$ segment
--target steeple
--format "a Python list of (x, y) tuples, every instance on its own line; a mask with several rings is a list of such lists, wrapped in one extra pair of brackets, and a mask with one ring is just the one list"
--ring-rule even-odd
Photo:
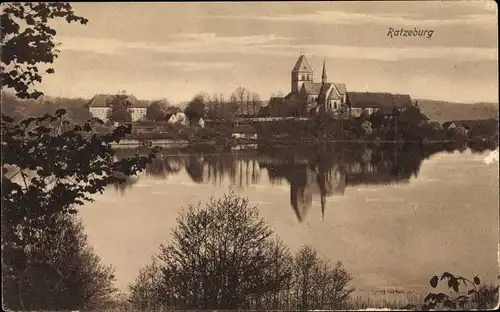
[(323, 63), (322, 79), (322, 83), (327, 83), (327, 79), (326, 68), (325, 59)]

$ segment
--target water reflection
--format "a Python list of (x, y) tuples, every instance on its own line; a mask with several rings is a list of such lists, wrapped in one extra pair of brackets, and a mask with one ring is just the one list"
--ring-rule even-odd
[[(260, 148), (256, 151), (219, 154), (208, 154), (198, 153), (179, 155), (159, 155), (146, 170), (146, 175), (155, 178), (163, 178), (179, 173), (183, 168), (194, 182), (221, 185), (227, 177), (235, 188), (243, 188), (259, 183), (262, 174), (267, 172), (268, 179), (273, 185), (287, 183), (290, 188), (290, 204), (300, 222), (304, 220), (313, 203), (313, 199), (320, 199), (323, 217), (328, 196), (344, 196), (346, 188), (361, 185), (374, 185), (400, 183), (408, 183), (412, 177), (417, 177), (423, 161), (430, 156), (443, 151), (451, 152), (467, 150), (465, 146), (457, 146), (450, 143), (423, 146), (418, 144), (395, 145), (351, 144), (317, 147)], [(498, 145), (477, 144), (469, 147), (474, 152), (481, 152), (488, 149), (494, 150)], [(134, 154), (136, 152), (119, 150), (116, 154), (118, 158)], [(121, 193), (136, 182), (136, 177), (120, 187)]]

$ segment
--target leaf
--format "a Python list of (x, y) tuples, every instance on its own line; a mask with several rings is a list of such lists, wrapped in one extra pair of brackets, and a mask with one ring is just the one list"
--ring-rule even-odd
[(62, 108), (58, 109), (57, 109), (55, 113), (55, 114), (57, 117), (61, 117), (61, 116), (66, 114), (66, 109)]
[(454, 283), (453, 284), (453, 280), (455, 279), (451, 278), (447, 281), (449, 282), (447, 283), (449, 288), (452, 288)]
[(437, 276), (433, 276), (435, 277), (432, 277), (430, 281), (430, 285), (434, 288), (436, 287), (439, 280)]
[(452, 274), (448, 272), (444, 272), (441, 277), (441, 281), (442, 280), (445, 278), (452, 278), (455, 276), (453, 275)]
[(476, 285), (480, 285), (480, 280), (478, 276), (475, 276), (474, 278), (474, 282)]
[(472, 289), (468, 291), (468, 295), (470, 295), (476, 292), (475, 289)]
[(434, 293), (431, 293), (427, 294), (427, 295), (424, 300), (424, 302), (426, 302), (430, 300), (433, 300), (435, 298), (435, 294)]
[(446, 297), (447, 299), (447, 295), (443, 293), (439, 293), (438, 295), (437, 293), (436, 300), (439, 302), (443, 301)]

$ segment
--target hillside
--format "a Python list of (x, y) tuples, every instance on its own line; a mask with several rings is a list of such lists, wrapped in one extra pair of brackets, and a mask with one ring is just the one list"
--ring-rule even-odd
[(468, 104), (420, 99), (416, 100), (423, 113), (433, 121), (441, 122), (455, 120), (469, 120), (486, 119), (498, 117), (499, 113), (499, 107), (497, 103), (480, 103)]

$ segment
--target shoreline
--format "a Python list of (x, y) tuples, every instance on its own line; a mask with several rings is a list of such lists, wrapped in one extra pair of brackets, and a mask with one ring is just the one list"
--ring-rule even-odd
[(217, 140), (210, 140), (202, 142), (177, 139), (125, 139), (118, 143), (112, 143), (112, 147), (127, 147), (131, 148), (144, 147), (167, 146), (175, 148), (198, 148), (200, 147), (225, 148), (251, 146), (294, 146), (299, 145), (304, 146), (311, 146), (337, 144), (403, 144), (419, 144), (423, 145), (440, 144), (453, 144), (462, 145), (470, 143), (489, 143), (496, 140), (493, 138), (477, 138), (479, 139), (455, 140), (371, 140), (367, 139), (361, 140), (340, 140), (332, 139), (310, 140), (248, 140), (233, 140), (229, 139), (224, 142), (217, 142)]

